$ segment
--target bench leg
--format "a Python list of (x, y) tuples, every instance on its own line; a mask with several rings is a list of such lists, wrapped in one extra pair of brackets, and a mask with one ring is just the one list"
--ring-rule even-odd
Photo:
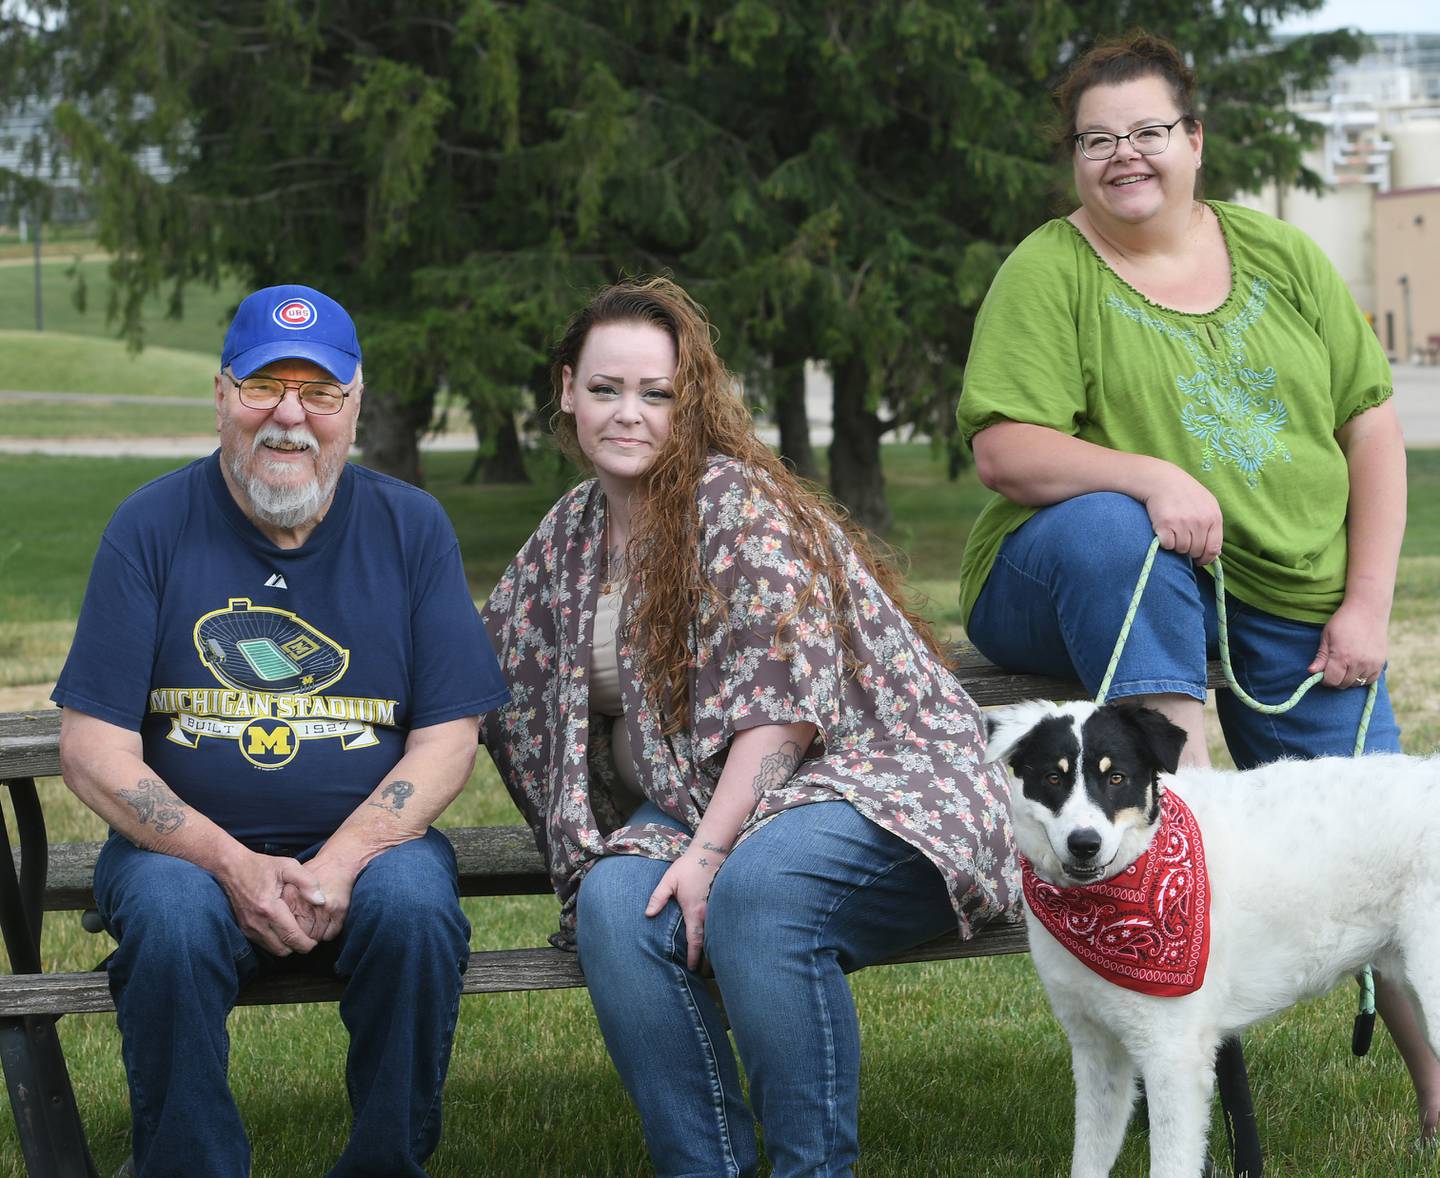
[(1263, 1160), (1256, 1119), (1250, 1092), (1241, 1042), (1238, 1037), (1223, 1041), (1217, 1057), (1216, 1075), (1226, 1134), (1235, 1178), (1260, 1178), (1263, 1173)]
[[(0, 1057), (28, 1178), (96, 1178), (97, 1172), (87, 1146), (53, 1016), (29, 1016), (0, 1019)], [(41, 973), (40, 936), (48, 843), (41, 809), (33, 778), (7, 781), (20, 839), (21, 867), (18, 877), (4, 822), (0, 820), (0, 928), (14, 973)]]
[(97, 1170), (89, 1153), (53, 1018), (46, 1015), (0, 1019), (0, 1054), (27, 1174), (32, 1178), (97, 1178)]

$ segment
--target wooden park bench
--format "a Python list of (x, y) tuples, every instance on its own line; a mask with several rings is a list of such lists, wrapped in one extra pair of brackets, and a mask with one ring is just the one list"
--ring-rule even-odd
[[(101, 843), (48, 844), (38, 779), (59, 776), (59, 711), (52, 712), (0, 714), (0, 783), (12, 806), (20, 846), (12, 851), (3, 822), (0, 827), (0, 924), (13, 973), (0, 977), (0, 1053), (25, 1163), (31, 1178), (86, 1178), (96, 1175), (55, 1027), (59, 1016), (114, 1010), (105, 972), (43, 973), (39, 941), (44, 912), (93, 909), (92, 875)], [(547, 895), (552, 887), (527, 826), (444, 829), (456, 849), (462, 896)], [(467, 994), (580, 987), (585, 984), (574, 955), (554, 947), (523, 947), (472, 953), (463, 986)], [(951, 651), (956, 674), (979, 705), (988, 707), (1033, 698), (1070, 699), (1084, 696), (1079, 683), (1003, 672), (966, 645)], [(1260, 1175), (1258, 1142), (1243, 1068), (1219, 1078), (1235, 1174)], [(892, 959), (900, 963), (1026, 952), (1024, 925), (996, 923), (966, 942), (951, 933)], [(281, 973), (257, 981), (241, 991), (241, 1005), (336, 1001), (344, 985), (338, 980)], [(1218, 664), (1211, 666), (1211, 686), (1221, 686)], [(47, 790), (64, 788), (58, 781), (44, 785)]]

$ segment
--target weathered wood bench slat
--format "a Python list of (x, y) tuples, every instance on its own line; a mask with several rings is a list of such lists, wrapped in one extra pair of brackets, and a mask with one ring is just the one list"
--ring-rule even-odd
[[(541, 858), (528, 828), (517, 825), (498, 827), (441, 828), (454, 846), (459, 869), (461, 894), (467, 896), (487, 896), (549, 894), (552, 890)], [(97, 842), (55, 843), (49, 848), (44, 907), (47, 911), (64, 911), (93, 907), (93, 869), (102, 843)], [(18, 852), (15, 857), (18, 869), (21, 860)]]
[[(582, 987), (585, 983), (575, 954), (549, 947), (473, 952), (464, 980), (464, 994), (478, 994)], [(6, 1017), (108, 1012), (114, 1010), (105, 972), (0, 975), (0, 1009)], [(951, 933), (896, 957), (883, 964), (898, 964), (1025, 952), (1026, 946), (1023, 925), (991, 925), (968, 942)], [(339, 997), (344, 984), (332, 978), (282, 973), (252, 983), (240, 993), (240, 1005), (264, 1005), (332, 1001)]]
[[(991, 663), (968, 643), (956, 643), (947, 650), (951, 667), (975, 702), (984, 707), (1036, 698), (1065, 699), (1085, 698), (1084, 689), (1075, 681), (1006, 671)], [(0, 778), (55, 776), (59, 774), (58, 748), (59, 710), (0, 715)], [(1225, 686), (1219, 662), (1209, 664), (1208, 682), (1211, 689)]]
[(0, 772), (0, 779), (59, 776), (58, 727), (58, 711), (54, 718), (52, 731), (46, 732), (34, 731), (12, 736), (0, 733)]
[[(549, 895), (552, 889), (528, 828), (520, 826), (443, 829), (456, 851), (462, 896)], [(92, 880), (95, 861), (101, 842), (55, 844), (50, 850), (44, 908), (51, 911), (73, 910), (93, 906)], [(1013, 929), (997, 926), (982, 931), (971, 943), (961, 942), (957, 936), (945, 936), (913, 951), (901, 960), (914, 961), (1024, 951), (1023, 936)], [(0, 1009), (9, 1010), (7, 980), (0, 977)], [(478, 992), (521, 987), (487, 985), (467, 992)], [(310, 999), (271, 997), (259, 1001), (304, 1001)], [(1012, 934), (1016, 941), (1014, 948), (1005, 947)], [(23, 1013), (53, 1013), (27, 1010)]]

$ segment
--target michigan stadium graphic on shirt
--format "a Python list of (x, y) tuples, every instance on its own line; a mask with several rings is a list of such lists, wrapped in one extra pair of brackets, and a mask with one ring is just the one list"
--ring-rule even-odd
[(149, 693), (149, 712), (172, 717), (166, 740), (193, 749), (206, 739), (235, 740), (240, 756), (258, 768), (272, 771), (291, 763), (306, 740), (335, 739), (346, 751), (376, 746), (375, 725), (394, 727), (397, 700), (325, 693), (345, 676), (351, 652), (289, 610), (254, 605), (249, 597), (230, 598), (226, 607), (202, 615), (193, 627), (193, 640), (201, 662), (221, 686), (155, 687)]

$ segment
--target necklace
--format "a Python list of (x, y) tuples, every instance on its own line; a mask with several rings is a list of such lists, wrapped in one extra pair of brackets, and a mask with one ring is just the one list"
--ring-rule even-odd
[[(1087, 212), (1084, 226), (1076, 222), (1076, 227), (1090, 242), (1094, 251), (1114, 268), (1134, 266), (1144, 261), (1146, 255), (1154, 251), (1128, 246), (1121, 241), (1106, 235)], [(1202, 201), (1192, 199), (1191, 208), (1184, 227), (1168, 246), (1162, 246), (1162, 253), (1171, 254), (1188, 249), (1204, 231), (1208, 206)]]
[(612, 546), (610, 540), (610, 524), (607, 518), (602, 545), (602, 553), (603, 571), (601, 581), (601, 594), (609, 595), (617, 591), (623, 586), (626, 576), (625, 547), (619, 544)]

